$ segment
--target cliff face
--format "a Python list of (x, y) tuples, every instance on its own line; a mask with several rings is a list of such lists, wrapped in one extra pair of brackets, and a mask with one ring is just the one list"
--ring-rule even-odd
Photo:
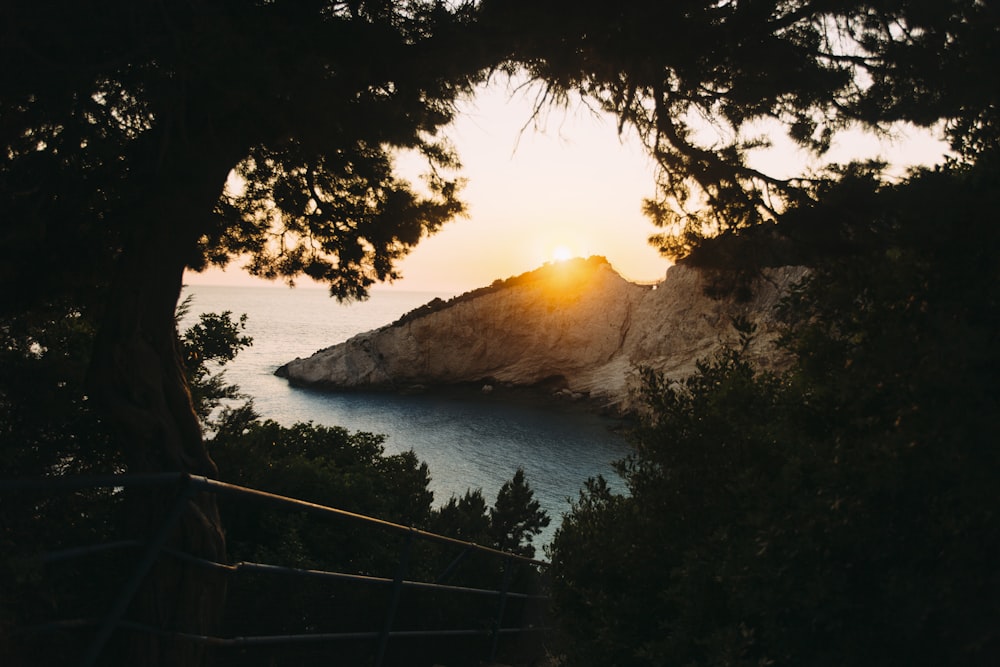
[(541, 386), (564, 395), (585, 396), (604, 408), (625, 412), (633, 406), (630, 391), (635, 385), (639, 365), (655, 368), (674, 378), (691, 374), (696, 360), (710, 354), (725, 341), (735, 341), (731, 318), (742, 315), (757, 325), (758, 336), (750, 351), (765, 368), (782, 363), (772, 344), (776, 336), (775, 307), (779, 299), (804, 272), (798, 268), (771, 269), (753, 284), (749, 299), (738, 302), (733, 296), (715, 300), (703, 294), (710, 276), (699, 270), (681, 266), (670, 268), (664, 281), (655, 287), (632, 284), (620, 277), (602, 257), (554, 264), (446, 302), (433, 303), (406, 316), (398, 322), (286, 364), (277, 372), (296, 384), (336, 389), (369, 388), (405, 390), (412, 387), (474, 383), (486, 385)]

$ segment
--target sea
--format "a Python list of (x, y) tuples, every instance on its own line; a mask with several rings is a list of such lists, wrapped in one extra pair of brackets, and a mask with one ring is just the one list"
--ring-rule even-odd
[(187, 317), (180, 322), (182, 328), (194, 322), (201, 313), (231, 312), (235, 318), (247, 314), (246, 334), (253, 338), (253, 345), (224, 367), (226, 379), (252, 398), (259, 415), (285, 425), (306, 422), (386, 435), (386, 453), (413, 450), (429, 467), (436, 506), (443, 504), (453, 495), (461, 496), (468, 490), (480, 489), (491, 505), (502, 484), (521, 466), (537, 500), (553, 521), (535, 541), (535, 545), (548, 545), (562, 517), (588, 478), (603, 474), (613, 489), (624, 492), (624, 486), (611, 464), (627, 455), (628, 447), (619, 421), (569, 405), (548, 404), (476, 394), (428, 393), (409, 396), (383, 392), (330, 392), (293, 387), (273, 373), (281, 364), (344, 341), (357, 334), (383, 326), (436, 297), (448, 299), (449, 294), (375, 289), (367, 301), (341, 305), (322, 288), (259, 286), (192, 286), (185, 287), (183, 297), (192, 297)]

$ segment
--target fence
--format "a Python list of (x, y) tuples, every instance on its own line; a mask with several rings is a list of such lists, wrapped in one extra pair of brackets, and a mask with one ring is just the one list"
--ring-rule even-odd
[[(161, 524), (150, 531), (145, 539), (114, 539), (91, 544), (75, 544), (36, 555), (47, 569), (63, 563), (121, 553), (135, 554), (125, 559), (132, 566), (108, 600), (106, 609), (82, 618), (53, 618), (13, 629), (14, 640), (30, 643), (48, 635), (76, 632), (85, 636), (78, 664), (85, 667), (97, 664), (116, 632), (134, 632), (202, 645), (216, 651), (230, 650), (232, 663), (256, 649), (310, 645), (364, 644), (372, 665), (383, 666), (390, 642), (399, 643), (409, 640), (432, 640), (438, 643), (477, 637), (478, 659), (494, 660), (502, 637), (544, 632), (544, 616), (548, 598), (544, 591), (544, 573), (547, 563), (410, 527), (334, 508), (201, 477), (178, 474), (157, 474), (95, 477), (61, 477), (32, 480), (0, 480), (0, 497), (18, 493), (39, 500), (60, 494), (103, 489), (107, 499), (135, 489), (178, 489)], [(126, 617), (130, 604), (158, 560), (168, 559), (216, 572), (236, 582), (251, 575), (323, 582), (340, 582), (363, 589), (388, 591), (380, 628), (331, 631), (304, 631), (242, 636), (203, 636), (145, 624)], [(256, 506), (313, 516), (363, 527), (400, 540), (400, 549), (393, 576), (297, 567), (285, 564), (249, 562), (223, 563), (168, 548), (169, 540), (196, 493), (212, 493), (222, 502)], [(424, 591), (439, 595), (486, 598), (493, 601), (495, 612), (488, 627), (400, 627), (398, 609), (404, 593)], [(492, 588), (447, 583), (471, 556), (499, 560), (500, 584)], [(451, 552), (449, 564), (432, 580), (407, 579), (415, 544), (436, 545), (440, 553)], [(531, 582), (543, 585), (540, 591), (516, 591), (510, 586), (515, 568), (532, 573)], [(518, 601), (521, 612), (517, 626), (505, 625), (511, 601)], [(29, 500), (25, 508), (38, 507), (38, 500)], [(326, 648), (331, 656), (338, 648)]]

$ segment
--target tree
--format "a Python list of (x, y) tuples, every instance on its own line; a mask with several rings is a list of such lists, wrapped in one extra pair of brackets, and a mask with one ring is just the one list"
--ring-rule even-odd
[(461, 497), (453, 496), (442, 506), (433, 512), (430, 524), (432, 531), (481, 545), (531, 558), (536, 554), (532, 541), (552, 521), (534, 497), (534, 491), (527, 482), (523, 468), (518, 468), (513, 477), (502, 484), (492, 508), (488, 507), (480, 489), (469, 490)]
[[(4, 4), (2, 47), (0, 194), (5, 212), (0, 269), (7, 313), (37, 310), (64, 299), (101, 313), (89, 367), (88, 396), (102, 407), (130, 472), (173, 470), (214, 475), (179, 362), (173, 319), (185, 267), (224, 263), (236, 252), (250, 253), (252, 273), (290, 278), (303, 273), (328, 281), (337, 296), (360, 296), (373, 281), (394, 277), (392, 261), (462, 209), (456, 198), (458, 184), (442, 171), (457, 164), (452, 153), (434, 140), (435, 131), (452, 117), (452, 100), (474, 82), (484, 63), (463, 32), (470, 19), (469, 7), (449, 8), (437, 2), (370, 2), (280, 1), (247, 5), (224, 1), (201, 3), (115, 2), (92, 6), (21, 2)], [(217, 583), (164, 567), (144, 594), (149, 618), (177, 617), (180, 630), (209, 633), (222, 596)], [(194, 498), (175, 546), (218, 560), (226, 555), (213, 499)], [(424, 195), (392, 172), (392, 152), (404, 148), (423, 152), (432, 168)], [(198, 664), (201, 651), (179, 643), (157, 641), (138, 650), (137, 662)], [(137, 527), (153, 526), (165, 498), (135, 501)], [(219, 199), (234, 167), (246, 181), (244, 190)]]
[[(123, 494), (112, 489), (85, 489), (70, 493), (5, 495), (0, 534), (0, 577), (6, 583), (0, 601), (0, 622), (4, 627), (1, 651), (11, 664), (63, 664), (78, 658), (86, 640), (71, 633), (41, 642), (23, 629), (76, 615), (89, 617), (109, 609), (123, 584), (122, 574), (134, 570), (134, 552), (107, 553), (103, 558), (72, 560), (47, 568), (38, 554), (89, 545), (134, 539), (134, 533), (127, 524), (128, 513)], [(63, 475), (102, 475), (123, 470), (123, 454), (114, 447), (111, 430), (87, 397), (84, 377), (94, 333), (92, 314), (62, 303), (57, 307), (0, 319), (3, 373), (0, 377), (0, 457), (6, 477), (55, 477)], [(199, 397), (199, 415), (207, 419), (215, 401), (237, 395), (236, 387), (225, 383), (224, 375), (211, 367), (229, 361), (250, 340), (239, 335), (240, 325), (227, 314), (207, 313), (183, 333), (185, 366), (193, 395)], [(103, 656), (108, 660), (124, 658), (111, 646)]]
[(92, 314), (64, 301), (57, 301), (30, 313), (8, 314), (0, 318), (0, 399), (0, 459), (4, 473), (12, 476), (53, 475), (69, 472), (105, 472), (121, 464), (113, 449), (108, 428), (87, 399), (85, 376), (94, 329)]
[(699, 365), (697, 374), (680, 383), (647, 373), (644, 391), (650, 418), (636, 431), (635, 453), (619, 465), (631, 494), (617, 497), (598, 481), (589, 484), (555, 536), (552, 553), (555, 593), (568, 656), (574, 664), (656, 665), (865, 664), (987, 665), (995, 663), (1000, 649), (994, 629), (998, 618), (996, 564), (1000, 551), (1000, 522), (993, 486), (1000, 475), (995, 414), (1000, 397), (992, 377), (1000, 361), (993, 341), (1000, 332), (995, 255), (999, 240), (992, 219), (996, 206), (998, 172), (990, 160), (981, 158), (975, 167), (921, 172), (895, 187), (854, 177), (825, 191), (819, 203), (792, 212), (809, 220), (846, 217), (841, 228), (849, 250), (819, 264), (786, 304), (789, 327), (785, 342), (797, 360), (785, 375), (760, 374), (733, 348)]
[[(451, 118), (450, 103), (476, 73), (476, 64), (457, 70), (449, 51), (464, 14), (418, 3), (277, 3), (237, 10), (225, 3), (172, 6), (165, 16), (158, 3), (125, 3), (93, 11), (73, 8), (50, 13), (44, 3), (18, 3), (5, 10), (11, 38), (4, 42), (4, 60), (16, 74), (5, 79), (3, 190), (10, 214), (4, 247), (18, 249), (4, 258), (8, 281), (35, 274), (42, 284), (17, 291), (25, 305), (77, 287), (102, 289), (99, 303), (106, 304), (92, 368), (93, 393), (115, 409), (128, 429), (132, 470), (174, 468), (210, 471), (178, 382), (171, 322), (184, 266), (226, 261), (236, 251), (252, 252), (255, 273), (290, 277), (304, 272), (330, 281), (338, 295), (360, 295), (373, 280), (393, 277), (391, 261), (459, 210), (455, 183), (434, 174), (427, 197), (420, 197), (391, 171), (391, 149), (396, 146), (423, 151), (435, 168), (453, 166), (454, 156), (433, 141), (432, 133)], [(243, 194), (220, 199), (229, 171), (238, 166), (248, 181)], [(151, 394), (162, 396), (159, 410), (132, 404), (125, 394)], [(143, 444), (150, 420), (161, 422), (164, 442)], [(113, 369), (132, 356), (128, 379)]]
[(430, 531), (481, 545), (492, 546), (489, 509), (481, 489), (467, 490), (463, 497), (451, 496), (446, 503), (433, 512), (430, 524)]
[[(779, 179), (748, 167), (754, 122), (771, 119), (786, 126), (797, 143), (822, 153), (834, 132), (853, 122), (878, 127), (902, 119), (926, 126), (945, 120), (962, 157), (974, 162), (996, 147), (996, 12), (992, 3), (970, 0), (939, 2), (640, 2), (631, 4), (491, 2), (452, 5), (432, 0), (277, 0), (269, 3), (113, 1), (97, 6), (21, 0), (3, 5), (0, 56), (5, 75), (0, 83), (0, 202), (5, 214), (0, 250), (4, 316), (38, 315), (61, 307), (92, 312), (99, 323), (89, 359), (87, 398), (103, 408), (103, 419), (128, 470), (214, 474), (179, 361), (173, 318), (184, 268), (226, 263), (235, 253), (249, 253), (251, 273), (269, 277), (313, 276), (328, 282), (337, 296), (360, 296), (373, 281), (394, 277), (392, 261), (459, 211), (458, 182), (445, 174), (457, 161), (434, 135), (453, 115), (452, 101), (493, 65), (524, 63), (555, 98), (576, 89), (637, 129), (663, 168), (661, 198), (647, 206), (653, 219), (675, 227), (664, 248), (683, 255), (706, 233), (747, 227), (816, 192), (805, 179)], [(209, 634), (222, 596), (220, 584), (164, 565), (142, 597), (148, 619), (178, 618), (177, 630)], [(175, 540), (177, 547), (221, 561), (225, 544), (212, 498), (196, 497)], [(431, 164), (424, 195), (394, 175), (391, 157), (396, 148), (420, 151)], [(157, 640), (138, 650), (136, 661), (198, 664), (203, 655), (189, 646)], [(165, 498), (146, 497), (132, 501), (134, 525), (147, 528), (161, 512)], [(713, 118), (729, 136), (715, 146), (698, 143), (694, 117)], [(687, 212), (692, 184), (706, 198), (707, 212)], [(233, 169), (246, 184), (225, 190)]]
[[(242, 314), (237, 322), (233, 320), (231, 310), (220, 313), (202, 313), (197, 322), (184, 331), (180, 338), (181, 355), (194, 409), (205, 428), (213, 427), (212, 413), (225, 402), (247, 397), (240, 394), (239, 387), (227, 382), (223, 366), (234, 359), (241, 350), (251, 346), (254, 339), (241, 333), (246, 328), (247, 314)], [(183, 319), (189, 311), (194, 297), (188, 296), (178, 307), (176, 316), (177, 320)]]
[(635, 130), (659, 165), (658, 194), (644, 204), (649, 217), (666, 231), (652, 240), (668, 255), (677, 258), (687, 255), (706, 237), (776, 221), (787, 205), (809, 198), (815, 181), (836, 180), (838, 174), (768, 174), (752, 166), (752, 152), (771, 143), (770, 135), (782, 131), (799, 147), (819, 158), (828, 151), (837, 132), (857, 126), (882, 132), (898, 121), (929, 128), (942, 121), (956, 150), (969, 157), (997, 147), (997, 89), (989, 72), (999, 60), (995, 35), (1000, 18), (994, 4), (977, 0), (853, 2), (767, 0), (760, 2), (661, 2), (654, 0), (627, 3), (532, 2), (484, 1), (483, 14), (510, 32), (513, 52), (540, 84), (538, 111), (573, 94), (618, 117), (620, 127)]
[(523, 467), (516, 470), (514, 477), (503, 484), (500, 489), (494, 506), (490, 511), (490, 532), (497, 549), (508, 551), (531, 558), (536, 553), (531, 541), (551, 522), (545, 511), (540, 509), (540, 503), (533, 498), (533, 491), (526, 482)]

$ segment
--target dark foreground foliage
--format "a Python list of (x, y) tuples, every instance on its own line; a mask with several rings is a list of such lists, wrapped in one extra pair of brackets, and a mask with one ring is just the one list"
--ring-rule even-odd
[[(302, 423), (290, 427), (250, 418), (245, 408), (222, 417), (211, 448), (226, 481), (456, 537), (496, 548), (530, 550), (530, 540), (549, 520), (539, 508), (521, 470), (500, 490), (494, 508), (489, 508), (478, 489), (434, 509), (428, 467), (411, 451), (388, 455), (384, 450), (385, 436)], [(289, 568), (357, 574), (392, 579), (407, 552), (405, 579), (498, 589), (503, 581), (503, 561), (472, 554), (450, 571), (448, 566), (463, 550), (417, 542), (407, 548), (405, 537), (366, 525), (226, 499), (221, 503), (232, 561), (274, 564)], [(391, 587), (311, 578), (303, 579), (277, 573), (243, 574), (231, 581), (224, 634), (230, 636), (381, 631), (391, 596)], [(490, 630), (497, 612), (496, 598), (408, 590), (401, 600), (393, 628), (408, 630)], [(324, 645), (278, 646), (237, 652), (229, 657), (241, 664), (328, 664), (331, 657), (361, 664), (373, 655), (374, 642), (367, 640)], [(474, 664), (489, 653), (489, 637), (464, 640), (427, 639), (407, 642), (404, 653), (388, 655), (386, 664)], [(531, 567), (516, 567), (512, 573), (514, 591), (539, 590), (538, 573)], [(538, 613), (514, 602), (506, 612), (505, 625), (519, 625), (524, 613)], [(518, 645), (508, 642), (505, 648), (517, 651)]]
[[(287, 427), (259, 418), (219, 370), (252, 342), (242, 333), (245, 318), (205, 313), (179, 337), (179, 354), (184, 358), (195, 406), (206, 428), (215, 435), (209, 442), (223, 480), (530, 555), (532, 538), (548, 523), (520, 469), (503, 487), (491, 509), (479, 489), (434, 508), (429, 469), (412, 451), (387, 455), (384, 436), (310, 424)], [(58, 665), (78, 663), (93, 633), (93, 625), (50, 632), (35, 632), (52, 620), (99, 621), (110, 610), (141, 555), (134, 545), (74, 560), (43, 562), (40, 554), (136, 537), (130, 530), (127, 491), (92, 490), (73, 493), (4, 495), (0, 524), (0, 650), (8, 664)], [(32, 477), (124, 472), (128, 471), (100, 419), (88, 409), (80, 354), (93, 332), (84, 313), (56, 311), (42, 320), (10, 319), (2, 329), (4, 364), (11, 372), (0, 378), (0, 448), (5, 476)], [(398, 536), (353, 524), (226, 499), (220, 506), (229, 544), (229, 560), (394, 578), (405, 546)], [(253, 574), (231, 577), (221, 637), (382, 630), (389, 598), (389, 587), (361, 587), (286, 576)], [(403, 596), (395, 627), (409, 629), (491, 629), (497, 610), (495, 598), (418, 595)], [(216, 656), (220, 664), (329, 664), (331, 656), (361, 665), (373, 655), (373, 641), (313, 644), (304, 650), (281, 645), (250, 651), (221, 649)], [(491, 650), (489, 637), (462, 642), (415, 641), (387, 654), (387, 664), (473, 664)], [(451, 570), (447, 583), (499, 589), (503, 578), (502, 560), (470, 557)], [(407, 579), (436, 581), (461, 550), (416, 545), (408, 562)], [(533, 567), (517, 567), (511, 572), (512, 590), (537, 590), (541, 583)], [(506, 610), (504, 624), (518, 626), (526, 613), (539, 613), (513, 603)], [(102, 660), (125, 660), (118, 640), (102, 653)], [(526, 647), (508, 641), (502, 647), (510, 657)]]
[(1000, 508), (995, 491), (1000, 474), (1000, 430), (997, 425), (1000, 318), (997, 227), (998, 173), (987, 159), (975, 169), (923, 173), (894, 188), (855, 178), (824, 194), (828, 207), (795, 212), (798, 216), (835, 219), (851, 251), (821, 263), (787, 302), (789, 326), (786, 344), (799, 359), (792, 370), (780, 376), (759, 373), (742, 358), (739, 344), (701, 364), (696, 375), (678, 384), (647, 373), (644, 393), (651, 417), (636, 433), (635, 453), (618, 465), (631, 494), (618, 497), (600, 479), (589, 483), (556, 535), (553, 547), (554, 585), (568, 665), (992, 665), (1000, 659)]

